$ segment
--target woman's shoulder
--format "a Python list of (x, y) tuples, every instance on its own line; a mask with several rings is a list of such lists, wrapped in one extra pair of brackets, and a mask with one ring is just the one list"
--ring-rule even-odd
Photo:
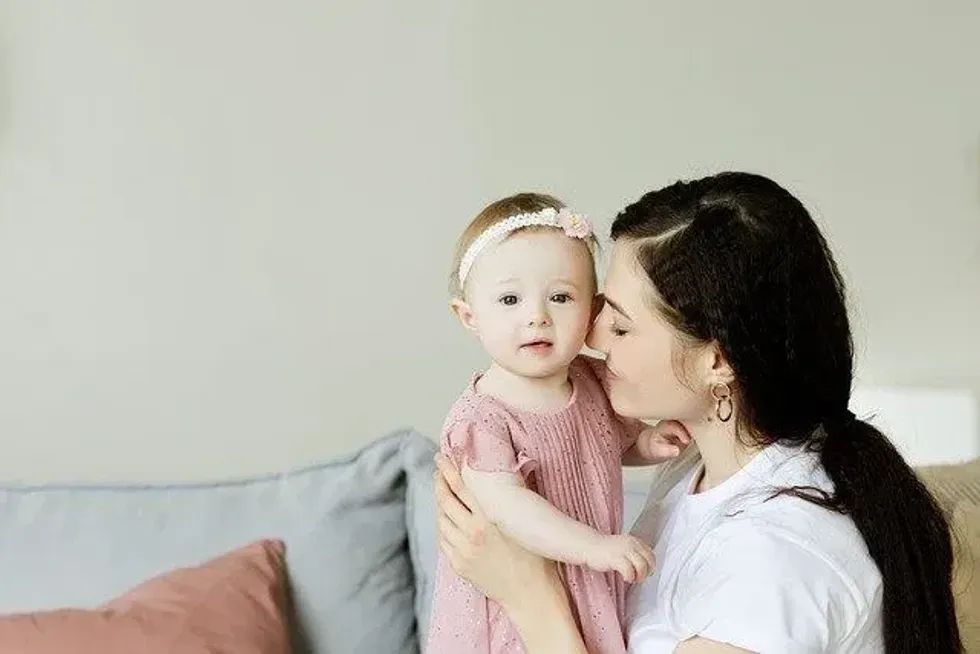
[(712, 535), (720, 550), (733, 545), (740, 551), (752, 549), (768, 553), (757, 562), (760, 566), (768, 563), (773, 566), (800, 565), (803, 574), (826, 575), (869, 603), (880, 590), (881, 582), (880, 574), (866, 547), (864, 539), (851, 517), (799, 496), (803, 494), (819, 500), (832, 494), (834, 486), (820, 462), (819, 455), (804, 448), (784, 448), (774, 453), (776, 464), (766, 469), (767, 479), (743, 497), (734, 501), (734, 509), (719, 519)]
[(721, 565), (741, 566), (745, 569), (772, 573), (776, 578), (787, 575), (800, 583), (811, 581), (836, 587), (852, 595), (856, 602), (870, 604), (881, 589), (881, 577), (860, 533), (849, 517), (795, 497), (781, 496), (748, 508), (738, 514), (725, 518), (705, 538), (712, 558)]

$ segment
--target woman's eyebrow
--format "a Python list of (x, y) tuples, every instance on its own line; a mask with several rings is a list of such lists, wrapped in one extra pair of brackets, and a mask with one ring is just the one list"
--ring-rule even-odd
[(616, 311), (629, 320), (632, 320), (628, 313), (624, 311), (622, 307), (616, 302), (607, 296), (604, 297), (605, 302), (609, 305)]

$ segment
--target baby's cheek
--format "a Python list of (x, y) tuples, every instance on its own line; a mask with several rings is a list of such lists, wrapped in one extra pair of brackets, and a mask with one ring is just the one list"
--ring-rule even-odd
[(574, 323), (574, 336), (576, 341), (584, 343), (591, 327), (591, 312), (586, 312), (576, 316), (576, 319)]

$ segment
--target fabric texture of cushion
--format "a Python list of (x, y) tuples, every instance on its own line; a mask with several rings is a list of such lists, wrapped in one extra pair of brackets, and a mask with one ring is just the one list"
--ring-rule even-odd
[(89, 610), (73, 608), (0, 617), (0, 650), (6, 654), (130, 654), (135, 652), (154, 654), (177, 652), (184, 654), (290, 654), (284, 544), (280, 541), (264, 539), (194, 567), (177, 569), (151, 579), (99, 608)]
[(919, 472), (920, 477), (933, 493), (949, 518), (954, 537), (955, 559), (953, 587), (957, 604), (957, 617), (966, 653), (980, 653), (980, 459), (960, 464), (949, 464), (923, 467)]
[(952, 514), (952, 525), (957, 538), (956, 563), (954, 573), (954, 591), (956, 595), (958, 621), (966, 653), (980, 653), (980, 568), (980, 505), (963, 502), (955, 507)]
[(430, 455), (432, 442), (414, 430), (401, 430), (379, 439), (347, 458), (279, 474), (226, 482), (165, 485), (58, 485), (0, 487), (0, 614), (100, 605), (149, 578), (175, 568), (192, 565), (257, 540), (273, 538), (285, 541), (291, 601), (295, 609), (293, 644), (295, 654), (416, 654), (418, 650), (414, 608), (414, 576), (409, 554), (405, 510), (407, 468)]

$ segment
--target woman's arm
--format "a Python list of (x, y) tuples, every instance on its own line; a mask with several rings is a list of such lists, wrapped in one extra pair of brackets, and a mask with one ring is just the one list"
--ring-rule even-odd
[(460, 474), (446, 457), (438, 455), (435, 485), (439, 546), (456, 574), (471, 582), (504, 608), (521, 633), (528, 654), (586, 654), (586, 649), (574, 621), (567, 594), (553, 564), (521, 547), (506, 536), (489, 521), (464, 483)]
[(528, 654), (588, 654), (574, 619), (565, 589), (553, 565), (548, 565), (549, 571), (545, 583), (533, 583), (526, 586), (527, 592), (520, 595), (514, 602), (502, 604), (517, 627), (525, 645), (525, 649)]

